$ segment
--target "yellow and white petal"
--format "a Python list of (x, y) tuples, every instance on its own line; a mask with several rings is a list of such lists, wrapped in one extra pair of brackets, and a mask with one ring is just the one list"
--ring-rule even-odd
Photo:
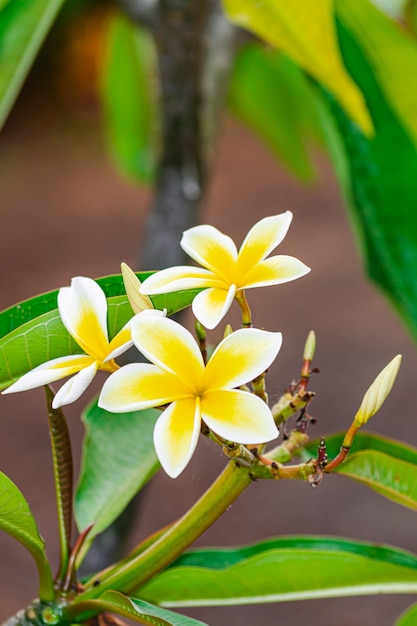
[(132, 309), (135, 314), (150, 309), (154, 309), (152, 302), (148, 296), (140, 293), (141, 282), (131, 268), (124, 262), (121, 265), (121, 270), (124, 284), (127, 296)]
[(122, 367), (111, 375), (104, 383), (99, 399), (99, 406), (113, 413), (126, 412), (160, 406), (190, 395), (190, 390), (186, 387), (174, 376), (163, 371), (155, 365), (144, 363), (133, 363)]
[(226, 390), (206, 393), (201, 403), (201, 416), (209, 428), (223, 438), (237, 443), (248, 444), (256, 444), (265, 443), (276, 438), (279, 434), (271, 412), (267, 405), (259, 398), (251, 393), (238, 390)]
[(125, 325), (110, 342), (109, 347), (109, 354), (104, 360), (104, 362), (115, 359), (128, 349), (133, 346), (133, 340), (131, 334), (131, 324), (138, 316), (145, 315), (166, 316), (166, 310), (148, 309), (142, 311), (128, 321)]
[(198, 346), (191, 333), (179, 324), (169, 318), (142, 314), (133, 320), (131, 325), (133, 341), (138, 349), (152, 363), (158, 366), (163, 370), (174, 375), (192, 390), (199, 388), (204, 370), (204, 362)]
[(189, 462), (197, 446), (201, 423), (199, 402), (194, 399), (176, 401), (166, 409), (159, 418), (155, 426), (154, 433), (154, 443), (156, 452), (163, 468), (170, 477), (175, 478), (182, 472)]
[(255, 224), (247, 235), (239, 251), (238, 267), (239, 275), (245, 274), (251, 268), (267, 257), (282, 241), (285, 237), (287, 233), (292, 220), (292, 214), (289, 210), (284, 213), (264, 218)]
[(209, 329), (215, 328), (225, 316), (230, 308), (235, 296), (236, 288), (233, 283), (228, 289), (218, 288), (210, 288), (203, 291), (194, 298), (192, 305), (193, 312), (198, 321), (204, 326)]
[(159, 271), (147, 278), (142, 284), (140, 293), (153, 295), (169, 293), (176, 291), (222, 285), (222, 281), (210, 271), (203, 268), (197, 268), (189, 266), (177, 266)]
[(62, 406), (67, 405), (78, 400), (93, 380), (97, 372), (99, 365), (99, 361), (95, 361), (88, 366), (84, 368), (65, 382), (63, 386), (59, 389), (54, 398), (52, 404), (52, 408), (56, 409)]
[(84, 351), (98, 360), (102, 360), (106, 357), (108, 350), (107, 315), (107, 301), (104, 293), (100, 286), (92, 279), (85, 277), (74, 277), (71, 282), (71, 286), (60, 289), (58, 296), (58, 308), (63, 323), (71, 335)]
[(180, 244), (186, 253), (198, 263), (223, 279), (229, 284), (235, 282), (235, 268), (238, 257), (238, 253), (235, 245), (232, 239), (214, 227), (209, 225), (201, 225), (189, 229), (184, 232)]
[(240, 329), (225, 337), (216, 348), (207, 364), (203, 382), (203, 388), (208, 390), (223, 389), (229, 389), (240, 386), (252, 380), (261, 374), (269, 367), (276, 357), (282, 345), (282, 334), (278, 332), (271, 332), (253, 328), (248, 329)]
[(47, 362), (36, 367), (32, 370), (21, 377), (13, 384), (2, 392), (4, 394), (18, 392), (36, 388), (41, 386), (46, 385), (78, 372), (82, 369), (91, 365), (93, 360), (90, 356), (84, 355), (74, 355), (72, 356), (60, 357)]
[(297, 279), (309, 273), (311, 269), (295, 257), (284, 255), (279, 255), (268, 258), (249, 270), (241, 280), (240, 288), (251, 288), (281, 284)]

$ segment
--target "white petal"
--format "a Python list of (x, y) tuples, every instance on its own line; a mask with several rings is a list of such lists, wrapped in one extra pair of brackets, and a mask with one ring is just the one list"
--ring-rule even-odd
[(104, 383), (99, 399), (99, 406), (114, 413), (126, 412), (161, 406), (190, 394), (178, 378), (161, 370), (157, 366), (146, 363), (133, 363), (122, 367), (111, 375)]
[(159, 418), (155, 426), (154, 433), (154, 443), (156, 452), (162, 466), (169, 476), (176, 478), (184, 469), (189, 462), (194, 452), (197, 445), (201, 424), (199, 404), (195, 399), (176, 401), (166, 409)]
[(92, 279), (84, 277), (76, 277), (72, 279), (71, 286), (60, 289), (58, 296), (58, 307), (61, 318), (68, 331), (85, 352), (98, 360), (102, 360), (107, 356), (108, 350), (107, 315), (107, 301), (104, 293), (100, 286)]
[(154, 295), (168, 293), (177, 291), (198, 288), (204, 288), (210, 286), (222, 284), (218, 278), (211, 272), (205, 269), (188, 266), (179, 266), (165, 269), (153, 274), (143, 282), (140, 293)]
[(95, 361), (88, 367), (84, 368), (66, 382), (59, 390), (56, 394), (52, 403), (52, 408), (56, 409), (62, 406), (67, 405), (79, 399), (79, 397), (83, 394), (94, 378), (97, 372), (99, 362)]
[(231, 285), (228, 290), (216, 288), (210, 288), (203, 291), (194, 298), (192, 305), (193, 312), (198, 321), (204, 326), (209, 329), (215, 328), (225, 316), (230, 308), (234, 298), (236, 291), (235, 285)]
[(254, 328), (237, 330), (222, 340), (213, 353), (206, 367), (203, 385), (205, 389), (228, 389), (242, 385), (252, 380), (267, 370), (276, 357), (282, 345), (282, 334), (278, 332), (270, 332)]
[(295, 257), (284, 255), (278, 255), (269, 258), (261, 262), (256, 266), (252, 267), (242, 278), (241, 288), (251, 288), (275, 285), (286, 283), (299, 278), (305, 275), (311, 271), (309, 267)]
[(134, 345), (131, 333), (131, 325), (137, 316), (141, 315), (145, 315), (166, 316), (166, 309), (162, 311), (155, 309), (147, 309), (142, 311), (128, 321), (125, 325), (113, 339), (110, 343), (109, 348), (110, 351), (104, 362), (114, 359), (121, 355), (128, 349)]
[(237, 390), (229, 391), (215, 391), (205, 394), (201, 404), (201, 410), (202, 418), (210, 429), (225, 439), (238, 443), (247, 444), (256, 444), (265, 443), (276, 438), (279, 434), (271, 412), (266, 403), (252, 393)]
[(90, 365), (92, 361), (91, 357), (86, 355), (71, 355), (73, 356), (60, 357), (47, 362), (38, 366), (18, 379), (15, 383), (2, 392), (4, 394), (13, 393), (32, 389), (49, 384), (73, 374)]
[(214, 227), (209, 225), (201, 225), (189, 229), (184, 232), (181, 242), (181, 246), (188, 255), (201, 265), (220, 277), (229, 284), (235, 282), (234, 272), (238, 256), (236, 247), (232, 239)]
[(240, 249), (238, 265), (240, 274), (244, 274), (253, 266), (257, 264), (268, 256), (282, 241), (285, 237), (287, 233), (292, 220), (292, 214), (289, 210), (284, 213), (264, 218), (254, 225), (247, 235)]
[(150, 361), (165, 371), (174, 375), (191, 389), (195, 389), (199, 387), (204, 370), (204, 364), (199, 347), (190, 332), (176, 322), (168, 318), (142, 314), (132, 321), (132, 337), (137, 348)]

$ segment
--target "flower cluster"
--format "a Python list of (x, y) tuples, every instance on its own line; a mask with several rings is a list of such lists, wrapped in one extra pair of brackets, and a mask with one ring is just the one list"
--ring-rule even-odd
[[(149, 296), (196, 288), (202, 289), (193, 300), (192, 309), (197, 320), (208, 329), (216, 327), (226, 315), (234, 299), (240, 302), (246, 289), (283, 283), (304, 276), (310, 269), (296, 258), (282, 255), (267, 257), (285, 237), (293, 216), (288, 212), (260, 220), (248, 233), (239, 251), (231, 239), (212, 226), (204, 225), (189, 229), (183, 235), (181, 246), (201, 267), (173, 267), (153, 274), (141, 285), (135, 274), (123, 263), (122, 270), (127, 295), (135, 316), (110, 340), (107, 325), (107, 302), (105, 294), (95, 281), (84, 277), (73, 278), (71, 286), (60, 289), (58, 297), (58, 308), (63, 324), (83, 352), (50, 360), (27, 373), (2, 393), (21, 391), (44, 385), (70, 376), (54, 397), (53, 409), (71, 403), (81, 397), (99, 369), (111, 373), (100, 393), (99, 406), (114, 413), (159, 407), (163, 409), (154, 429), (155, 449), (162, 465), (170, 476), (177, 477), (188, 463), (195, 449), (202, 426), (222, 441), (243, 444), (260, 444), (276, 439), (278, 432), (272, 413), (264, 399), (249, 391), (251, 382), (264, 374), (279, 352), (282, 341), (281, 333), (251, 328), (243, 328), (227, 334), (206, 363), (198, 344), (189, 331), (154, 308)], [(150, 362), (118, 365), (115, 360), (133, 344)]]

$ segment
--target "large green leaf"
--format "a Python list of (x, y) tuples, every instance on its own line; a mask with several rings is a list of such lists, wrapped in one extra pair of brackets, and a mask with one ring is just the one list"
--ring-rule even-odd
[(403, 613), (395, 622), (394, 626), (415, 626), (417, 623), (417, 604), (414, 604)]
[(341, 47), (347, 67), (364, 92), (375, 124), (376, 134), (372, 140), (366, 139), (350, 121), (335, 101), (326, 94), (322, 96), (327, 103), (327, 113), (323, 118), (329, 146), (340, 182), (347, 198), (349, 207), (358, 235), (368, 273), (373, 280), (380, 286), (404, 319), (413, 335), (417, 340), (417, 282), (415, 278), (417, 263), (417, 221), (415, 217), (417, 169), (417, 148), (387, 101), (363, 52), (345, 27), (340, 24), (339, 33)]
[(142, 600), (130, 598), (116, 591), (106, 591), (99, 599), (87, 601), (79, 604), (77, 608), (77, 615), (81, 619), (80, 615), (81, 611), (86, 613), (108, 611), (133, 620), (142, 624), (151, 624), (154, 626), (205, 626), (202, 622), (189, 617), (178, 614), (148, 603)]
[(153, 431), (156, 420), (160, 413), (153, 409), (128, 413), (112, 414), (98, 407), (96, 400), (86, 410), (83, 415), (86, 431), (83, 447), (82, 468), (76, 495), (75, 508), (77, 524), (80, 532), (94, 522), (94, 526), (88, 537), (89, 541), (113, 522), (124, 509), (131, 499), (160, 467), (153, 446)]
[(17, 540), (30, 552), (35, 561), (38, 570), (40, 585), (39, 595), (42, 600), (47, 601), (52, 600), (54, 595), (53, 584), (53, 580), (46, 554), (44, 541), (40, 535), (38, 529), (27, 502), (23, 495), (13, 482), (4, 474), (0, 472), (0, 529), (6, 532)]
[(2, 3), (3, 8), (0, 12), (0, 127), (2, 126), (17, 96), (42, 44), (62, 5), (64, 0), (10, 0)]
[[(358, 432), (355, 436), (351, 450), (352, 454), (362, 451), (369, 450), (377, 451), (417, 466), (417, 449), (398, 441), (384, 437), (377, 434), (366, 432)], [(328, 455), (330, 460), (336, 457), (340, 450), (344, 437), (344, 433), (336, 433), (325, 438)], [(305, 458), (307, 459), (316, 455), (320, 440), (313, 440), (305, 447)], [(340, 469), (343, 470), (343, 464)]]
[(371, 65), (380, 86), (389, 102), (390, 106), (396, 113), (417, 143), (417, 91), (415, 87), (415, 78), (417, 71), (417, 41), (410, 33), (399, 24), (385, 15), (368, 0), (336, 0), (335, 5), (337, 14), (358, 42)]
[(116, 164), (123, 173), (142, 182), (153, 182), (159, 150), (159, 118), (156, 50), (150, 32), (118, 14), (113, 17), (109, 22), (105, 56), (102, 71), (101, 88), (104, 128), (110, 152)]
[[(25, 373), (40, 364), (57, 357), (81, 353), (81, 348), (76, 344), (62, 324), (57, 307), (57, 290), (36, 297), (14, 306), (0, 313), (0, 389), (7, 387)], [(108, 323), (110, 339), (114, 336), (132, 316), (132, 311), (125, 292), (122, 277), (117, 275), (103, 278), (97, 280), (103, 289), (108, 299)], [(196, 289), (151, 297), (155, 308), (166, 309), (169, 316), (189, 305), (197, 292)], [(138, 277), (142, 280), (151, 273), (138, 273)]]
[(268, 43), (284, 52), (296, 63), (330, 91), (354, 120), (369, 134), (372, 130), (372, 123), (367, 110), (364, 98), (344, 67), (337, 40), (333, 10), (333, 0), (316, 0), (310, 3), (303, 0), (292, 0), (285, 2), (274, 0), (223, 0), (226, 11), (231, 20), (237, 24), (255, 33)]
[(239, 549), (205, 549), (191, 551), (184, 555), (169, 568), (154, 578), (140, 589), (140, 596), (149, 601), (170, 607), (243, 604), (386, 593), (417, 593), (417, 558), (413, 554), (383, 546), (326, 537), (288, 537), (265, 541)]
[(303, 180), (312, 180), (314, 173), (313, 165), (307, 151), (307, 141), (313, 134), (318, 135), (318, 124), (314, 95), (310, 84), (302, 71), (282, 53), (259, 44), (251, 43), (240, 50), (235, 60), (229, 86), (228, 104), (234, 114), (251, 128), (257, 132), (265, 142), (290, 170)]

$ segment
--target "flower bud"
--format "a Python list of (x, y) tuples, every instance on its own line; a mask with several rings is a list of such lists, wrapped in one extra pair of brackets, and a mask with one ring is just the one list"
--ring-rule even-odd
[(152, 302), (149, 297), (140, 293), (141, 282), (140, 281), (132, 270), (124, 261), (121, 265), (121, 270), (124, 284), (127, 296), (132, 309), (135, 314), (139, 313), (145, 310), (154, 308)]
[(379, 374), (369, 388), (365, 394), (360, 407), (354, 419), (354, 423), (361, 428), (380, 408), (389, 394), (397, 375), (401, 361), (401, 355), (397, 355)]
[(311, 362), (313, 360), (316, 347), (316, 337), (315, 333), (312, 329), (308, 335), (304, 348), (303, 359)]

